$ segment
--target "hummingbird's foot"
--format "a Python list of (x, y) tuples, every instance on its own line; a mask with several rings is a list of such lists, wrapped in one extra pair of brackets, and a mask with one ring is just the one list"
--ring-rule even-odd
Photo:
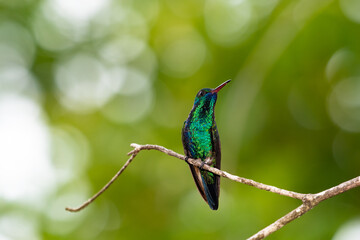
[(189, 164), (190, 164), (188, 160), (189, 157), (187, 156), (185, 156), (185, 162)]
[(210, 166), (211, 166), (211, 165), (213, 161), (213, 159), (211, 158), (206, 158), (204, 162), (205, 163)]
[(202, 161), (201, 165), (200, 166), (200, 170), (203, 170), (204, 164), (205, 166), (205, 161)]
[(211, 166), (212, 162), (212, 159), (211, 158), (207, 158), (203, 161), (202, 162), (200, 166), (200, 168), (202, 171), (205, 164), (209, 166)]

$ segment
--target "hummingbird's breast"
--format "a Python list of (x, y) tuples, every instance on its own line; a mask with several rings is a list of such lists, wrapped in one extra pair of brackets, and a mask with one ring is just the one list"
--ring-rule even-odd
[(185, 126), (185, 133), (188, 140), (188, 144), (190, 152), (193, 158), (199, 158), (204, 159), (212, 156), (212, 152), (213, 146), (211, 133), (213, 124), (211, 120), (201, 119), (195, 119), (186, 125)]
[(186, 147), (192, 158), (200, 158), (203, 160), (209, 157), (212, 157), (213, 153), (212, 130), (216, 126), (214, 118), (214, 108), (216, 100), (216, 96), (200, 101), (195, 101), (194, 107), (190, 113), (188, 118), (185, 122), (183, 131), (184, 137)]

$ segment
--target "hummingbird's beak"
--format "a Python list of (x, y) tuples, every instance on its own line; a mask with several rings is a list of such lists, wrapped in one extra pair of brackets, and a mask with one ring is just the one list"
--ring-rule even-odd
[(217, 93), (227, 84), (232, 80), (230, 79), (226, 81), (211, 91), (213, 93)]

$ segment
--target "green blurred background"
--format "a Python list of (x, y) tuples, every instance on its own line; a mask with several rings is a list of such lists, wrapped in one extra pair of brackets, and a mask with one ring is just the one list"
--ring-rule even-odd
[[(159, 144), (182, 153), (181, 128), (191, 108), (197, 91), (204, 87), (215, 87), (227, 79), (234, 80), (219, 93), (216, 116), (222, 144), (222, 169), (237, 175), (298, 192), (315, 193), (360, 175), (360, 0), (227, 0), (150, 0), (146, 1), (94, 0), (0, 0), (0, 240), (85, 239), (245, 239), (299, 205), (299, 201), (222, 179), (219, 211), (211, 211), (198, 193), (188, 168), (184, 162), (155, 151), (141, 152), (131, 165), (110, 189), (85, 210), (75, 214), (64, 211), (64, 206), (77, 206), (101, 188), (126, 161), (130, 143)], [(360, 190), (356, 189), (326, 201), (267, 239), (329, 239), (340, 240), (357, 239), (360, 235)]]

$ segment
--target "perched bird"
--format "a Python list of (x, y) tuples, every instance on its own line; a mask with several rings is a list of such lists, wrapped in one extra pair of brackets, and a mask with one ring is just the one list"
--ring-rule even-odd
[[(220, 141), (215, 119), (214, 110), (217, 99), (217, 93), (231, 80), (228, 80), (214, 89), (206, 88), (202, 89), (197, 93), (193, 107), (187, 119), (184, 123), (182, 130), (182, 139), (185, 155), (190, 158), (202, 160), (204, 164), (220, 169), (221, 163), (221, 152)], [(208, 204), (212, 210), (217, 210), (219, 203), (220, 177), (216, 175), (189, 164), (193, 178), (200, 193), (203, 198)]]

